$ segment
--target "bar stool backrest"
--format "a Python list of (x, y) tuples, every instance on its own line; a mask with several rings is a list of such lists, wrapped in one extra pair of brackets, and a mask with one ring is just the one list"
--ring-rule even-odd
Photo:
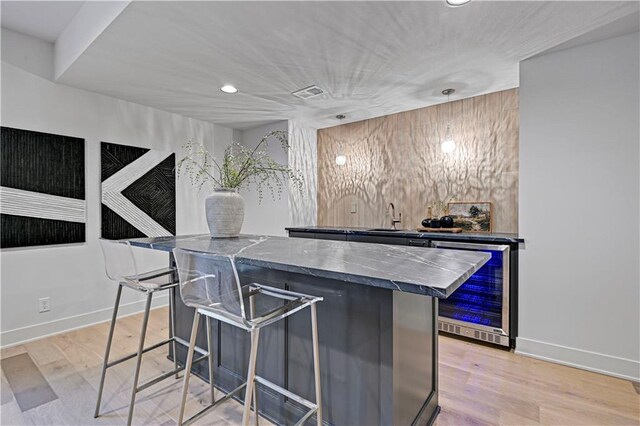
[(130, 243), (126, 241), (108, 240), (100, 238), (99, 240), (103, 253), (105, 264), (106, 275), (112, 280), (120, 282), (126, 277), (138, 281), (138, 272), (136, 263)]
[(246, 322), (245, 312), (240, 282), (233, 258), (229, 256), (195, 252), (174, 248), (173, 252), (179, 276), (181, 297), (186, 306), (198, 308), (205, 308), (238, 321)]

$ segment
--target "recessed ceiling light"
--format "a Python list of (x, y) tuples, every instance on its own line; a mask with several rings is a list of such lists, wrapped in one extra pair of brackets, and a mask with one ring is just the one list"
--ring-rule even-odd
[(457, 7), (462, 6), (467, 4), (472, 0), (446, 0), (447, 5), (454, 7)]
[(239, 92), (237, 91), (239, 90), (235, 87), (231, 85), (225, 85), (220, 88), (220, 89), (222, 92), (231, 94)]

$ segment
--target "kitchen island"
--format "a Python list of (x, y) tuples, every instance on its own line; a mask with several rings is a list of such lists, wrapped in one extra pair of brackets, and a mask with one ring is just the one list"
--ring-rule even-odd
[(525, 242), (524, 238), (514, 233), (464, 233), (430, 232), (421, 232), (416, 229), (405, 229), (321, 226), (299, 226), (286, 228), (290, 237), (385, 244), (392, 245), (456, 249), (487, 252), (492, 254), (492, 260), (474, 276), (469, 279), (455, 295), (439, 305), (440, 318), (439, 325), (440, 331), (462, 336), (515, 349), (518, 335), (519, 253)]
[[(447, 297), (488, 260), (488, 254), (338, 241), (245, 235), (230, 239), (211, 239), (209, 235), (132, 239), (132, 245), (170, 252), (174, 247), (234, 257), (242, 284), (254, 282), (323, 297), (324, 301), (318, 305), (318, 318), (324, 423), (337, 425), (395, 425), (432, 423), (439, 411), (437, 385), (437, 330), (438, 298)], [(299, 313), (264, 329), (258, 360), (258, 373), (272, 382), (313, 401), (313, 378), (309, 315)], [(248, 361), (249, 337), (247, 332), (216, 322), (212, 328), (215, 357), (214, 383), (225, 392), (242, 383)], [(260, 413), (278, 424), (292, 424), (301, 416), (303, 410), (292, 401), (258, 386)], [(176, 335), (188, 341), (194, 311), (182, 304), (178, 295), (176, 302)], [(194, 373), (208, 380), (207, 363), (194, 365)], [(198, 347), (206, 348), (205, 326), (201, 324), (198, 337)], [(177, 354), (179, 362), (185, 362), (186, 348), (179, 347)]]

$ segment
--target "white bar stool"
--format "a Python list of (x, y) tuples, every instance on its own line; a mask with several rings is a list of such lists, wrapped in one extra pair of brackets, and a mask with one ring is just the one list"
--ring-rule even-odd
[[(265, 286), (255, 283), (241, 286), (233, 257), (194, 252), (180, 249), (173, 250), (179, 276), (181, 297), (186, 306), (196, 308), (192, 329), (185, 370), (183, 387), (178, 421), (179, 425), (190, 424), (246, 387), (245, 394), (242, 425), (248, 426), (253, 398), (256, 426), (258, 422), (258, 408), (255, 389), (256, 382), (293, 400), (306, 407), (308, 411), (296, 424), (301, 425), (315, 413), (318, 426), (322, 426), (322, 410), (316, 303), (323, 300), (322, 298)], [(249, 332), (251, 336), (251, 344), (247, 377), (247, 381), (187, 420), (183, 421), (191, 368), (199, 321), (202, 314), (206, 317), (208, 335), (210, 330), (210, 319), (216, 319)], [(309, 401), (255, 374), (260, 329), (310, 306), (314, 369), (315, 391), (316, 403)], [(283, 304), (275, 308), (271, 306), (263, 310), (258, 309), (256, 301), (269, 299), (278, 301)], [(246, 315), (244, 302), (248, 302), (250, 316)], [(209, 382), (213, 383), (212, 373)]]
[[(173, 375), (178, 378), (178, 373), (185, 368), (178, 365), (176, 353), (176, 342), (186, 347), (189, 343), (175, 336), (175, 316), (174, 297), (178, 281), (175, 268), (168, 267), (139, 274), (133, 251), (129, 242), (125, 241), (99, 239), (104, 257), (106, 274), (109, 278), (119, 284), (116, 296), (105, 352), (94, 417), (99, 417), (101, 401), (107, 369), (135, 357), (136, 363), (133, 379), (133, 384), (128, 415), (128, 425), (132, 424), (135, 399), (137, 393)], [(123, 286), (146, 295), (146, 302), (137, 352), (132, 353), (113, 361), (109, 361), (110, 352)], [(169, 338), (146, 348), (144, 346), (152, 298), (155, 293), (166, 290), (170, 291), (169, 306), (170, 310), (169, 327)], [(174, 363), (174, 369), (138, 385), (142, 355), (166, 344), (172, 344)], [(200, 351), (202, 356), (192, 362), (198, 362), (209, 357), (209, 352)], [(213, 397), (213, 384), (210, 391)], [(213, 367), (210, 361), (209, 368)]]

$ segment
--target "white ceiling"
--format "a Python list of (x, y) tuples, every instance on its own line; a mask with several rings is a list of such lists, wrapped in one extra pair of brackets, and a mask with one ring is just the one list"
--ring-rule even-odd
[(542, 53), (546, 54), (551, 53), (608, 39), (625, 35), (640, 31), (640, 11), (628, 15), (611, 23), (598, 28), (585, 34), (567, 41)]
[(2, 1), (1, 6), (1, 21), (2, 27), (38, 38), (52, 43), (56, 41), (58, 37), (66, 27), (81, 7), (84, 1)]
[[(334, 115), (346, 113), (348, 122), (426, 106), (445, 101), (440, 91), (451, 86), (456, 89), (455, 99), (519, 86), (518, 70), (520, 61), (638, 11), (639, 2), (590, 1), (586, 2), (526, 1), (485, 2), (476, 0), (461, 8), (448, 8), (443, 1), (415, 2), (132, 2), (60, 77), (59, 82), (184, 115), (240, 129), (284, 119), (299, 118), (319, 128), (339, 124)], [(323, 87), (328, 94), (308, 100), (297, 99), (290, 93), (313, 84)], [(218, 88), (225, 84), (233, 84), (241, 90), (235, 95), (223, 94)]]

